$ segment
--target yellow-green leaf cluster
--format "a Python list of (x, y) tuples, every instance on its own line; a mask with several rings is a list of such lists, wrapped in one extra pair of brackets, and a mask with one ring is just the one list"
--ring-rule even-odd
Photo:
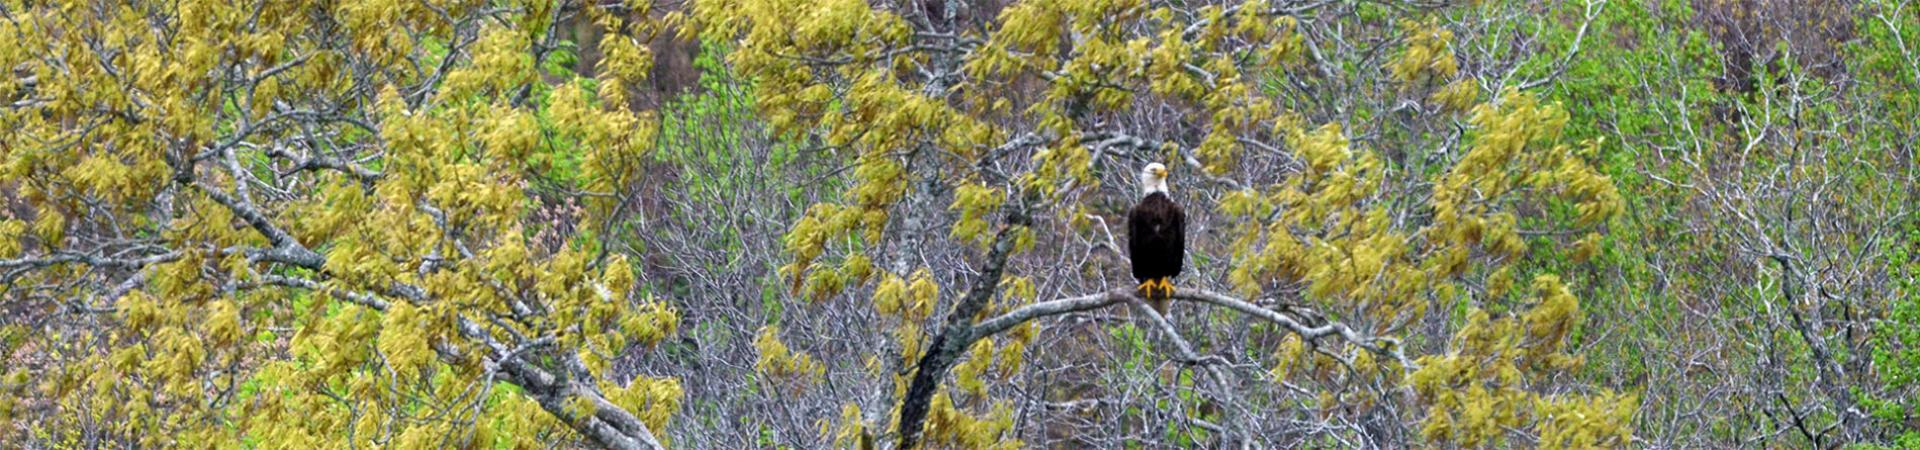
[(975, 184), (961, 185), (956, 191), (950, 209), (959, 211), (960, 215), (952, 229), (951, 236), (960, 241), (974, 243), (982, 248), (990, 244), (992, 235), (989, 231), (989, 214), (998, 209), (1005, 200), (1005, 194), (998, 189)]
[(1392, 75), (1401, 82), (1411, 84), (1424, 82), (1428, 80), (1450, 80), (1458, 69), (1458, 62), (1452, 49), (1453, 32), (1440, 26), (1436, 20), (1430, 19), (1422, 22), (1407, 21), (1402, 23), (1400, 27), (1406, 41), (1406, 48), (1390, 65)]
[(818, 383), (824, 374), (824, 367), (810, 355), (792, 350), (778, 337), (779, 328), (771, 325), (762, 328), (753, 343), (759, 357), (754, 367), (759, 373), (786, 389), (796, 392), (803, 391)]
[(1014, 449), (1022, 447), (1022, 443), (1012, 435), (1014, 421), (1012, 409), (1004, 404), (996, 404), (993, 409), (981, 418), (957, 409), (950, 395), (943, 392), (935, 394), (931, 401), (923, 435), (927, 441), (957, 448), (982, 449)]
[(1421, 368), (1406, 377), (1427, 407), (1422, 433), (1425, 439), (1471, 447), (1497, 445), (1508, 437), (1508, 430), (1530, 427), (1542, 435), (1541, 446), (1560, 448), (1618, 447), (1627, 445), (1631, 437), (1633, 416), (1638, 407), (1636, 397), (1605, 392), (1590, 396), (1572, 394), (1546, 395), (1524, 389), (1535, 379), (1579, 366), (1581, 358), (1565, 353), (1567, 336), (1580, 321), (1578, 301), (1555, 276), (1541, 275), (1532, 282), (1537, 297), (1532, 308), (1520, 315), (1494, 316), (1476, 308), (1470, 312), (1466, 325), (1456, 332), (1446, 354), (1420, 357)]

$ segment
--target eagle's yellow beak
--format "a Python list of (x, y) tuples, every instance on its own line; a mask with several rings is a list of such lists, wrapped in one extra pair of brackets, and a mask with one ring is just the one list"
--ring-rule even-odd
[(1167, 176), (1167, 170), (1163, 168), (1153, 168), (1152, 171), (1153, 176), (1159, 179), (1165, 179)]

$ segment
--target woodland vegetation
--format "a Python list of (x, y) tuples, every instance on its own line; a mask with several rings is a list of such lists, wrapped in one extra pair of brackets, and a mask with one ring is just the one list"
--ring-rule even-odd
[[(1909, 0), (1551, 0), (1543, 2), (1411, 0), (178, 0), (0, 1), (0, 448), (1920, 448), (1920, 4)], [(1187, 210), (1187, 269), (1164, 316), (1136, 297), (1122, 244), (1139, 168), (1154, 161), (1172, 167), (1172, 195)]]

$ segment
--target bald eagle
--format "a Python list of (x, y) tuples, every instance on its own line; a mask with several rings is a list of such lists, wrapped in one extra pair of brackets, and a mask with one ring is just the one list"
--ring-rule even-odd
[(1182, 208), (1170, 198), (1166, 182), (1168, 171), (1161, 163), (1152, 163), (1143, 168), (1139, 176), (1142, 184), (1143, 196), (1138, 204), (1128, 213), (1128, 250), (1134, 278), (1141, 283), (1138, 288), (1142, 296), (1149, 300), (1157, 312), (1165, 314), (1168, 299), (1174, 294), (1171, 279), (1182, 272), (1185, 247), (1185, 215)]

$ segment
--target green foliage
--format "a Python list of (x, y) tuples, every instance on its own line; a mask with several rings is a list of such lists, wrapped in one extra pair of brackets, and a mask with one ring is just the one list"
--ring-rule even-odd
[(1904, 427), (1920, 415), (1920, 398), (1913, 395), (1920, 392), (1920, 280), (1920, 233), (1920, 229), (1909, 229), (1906, 236), (1892, 240), (1888, 245), (1890, 275), (1897, 280), (1893, 296), (1889, 298), (1887, 317), (1876, 325), (1871, 357), (1874, 365), (1882, 371), (1881, 378), (1885, 384), (1880, 394), (1862, 394), (1862, 403), (1868, 407), (1872, 416), (1897, 433), (1893, 438), (1896, 445), (1909, 448), (1920, 444), (1920, 431)]

